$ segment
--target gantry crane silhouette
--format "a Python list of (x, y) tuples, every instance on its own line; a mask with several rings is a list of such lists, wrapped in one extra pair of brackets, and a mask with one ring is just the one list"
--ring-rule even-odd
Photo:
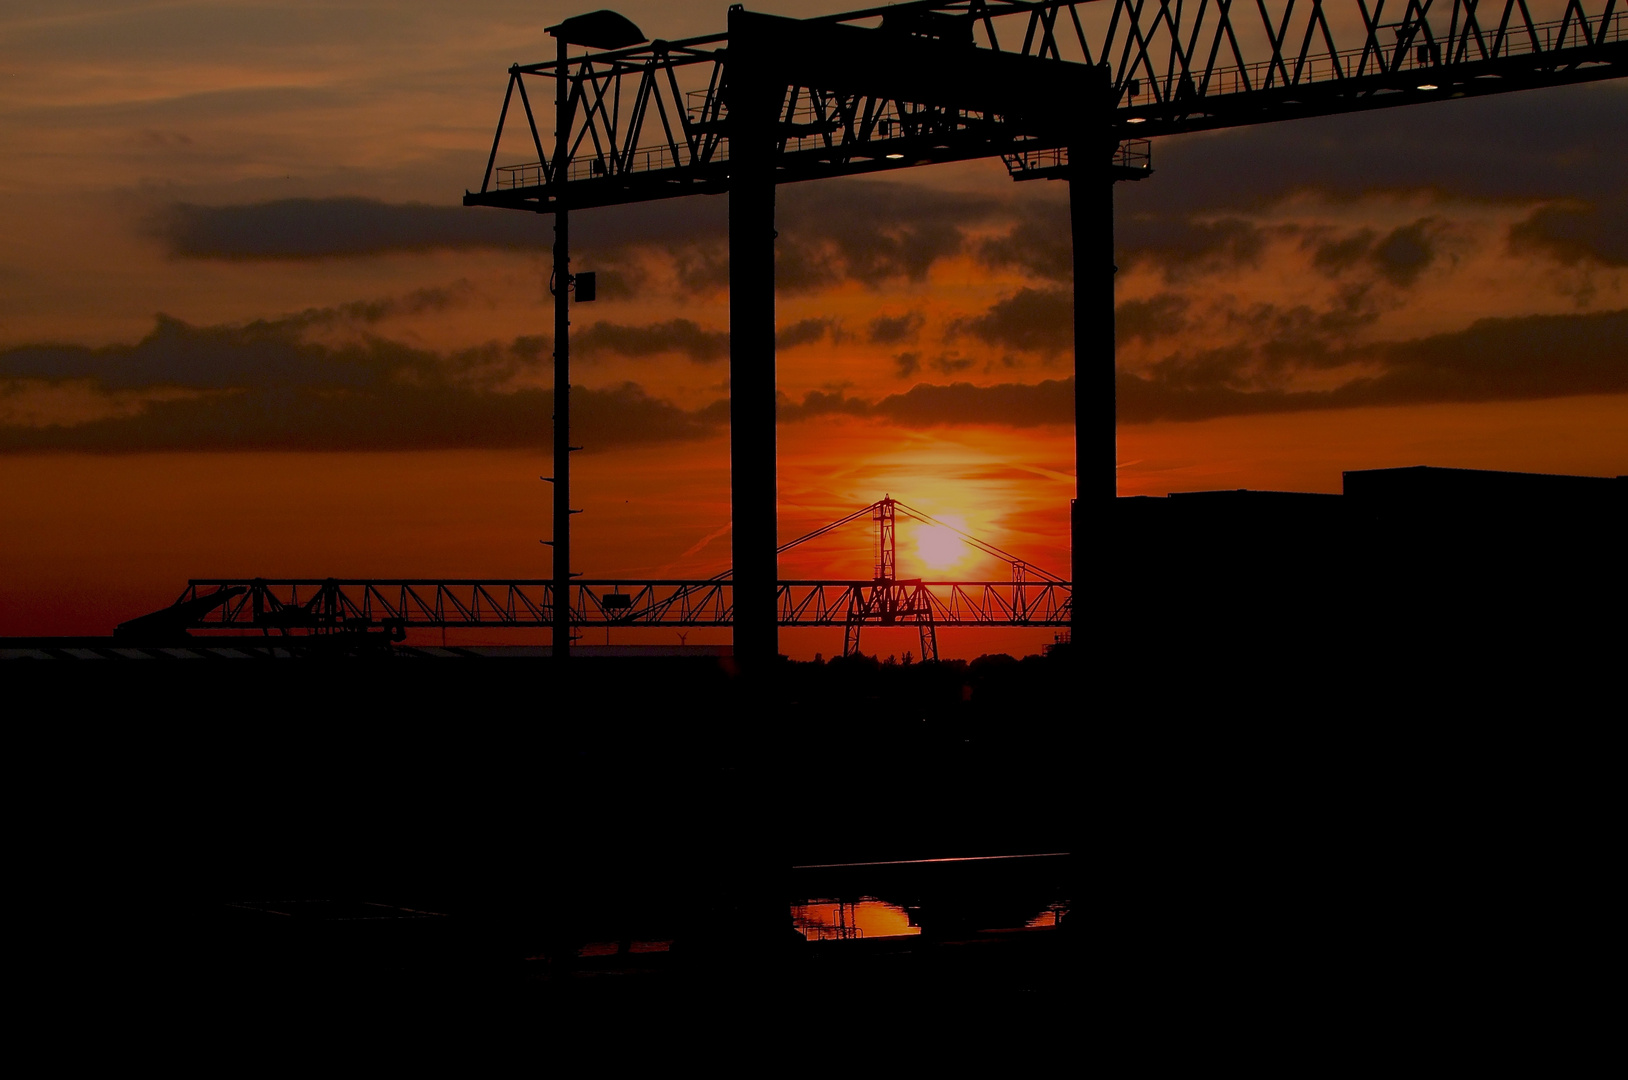
[[(131, 638), (226, 630), (276, 634), (293, 644), (327, 636), (402, 640), (407, 629), (464, 628), (503, 629), (553, 627), (562, 613), (574, 631), (650, 628), (729, 627), (735, 625), (735, 583), (730, 569), (709, 579), (576, 579), (561, 593), (550, 579), (320, 579), (194, 578), (171, 607), (120, 625), (118, 635)], [(875, 524), (875, 573), (872, 579), (779, 581), (776, 596), (776, 625), (792, 627), (844, 627), (844, 656), (858, 653), (864, 628), (912, 627), (918, 630), (922, 660), (938, 660), (937, 629), (969, 627), (1070, 627), (1072, 598), (1070, 584), (1058, 575), (888, 496), (781, 545), (777, 555), (856, 523)], [(956, 581), (898, 577), (897, 523), (900, 516), (953, 533), (969, 547), (1009, 566), (1010, 580)]]
[[(1084, 535), (1106, 535), (1115, 482), (1113, 184), (1150, 175), (1150, 140), (1159, 136), (1619, 78), (1628, 68), (1623, 11), (1616, 0), (1260, 0), (926, 0), (800, 20), (729, 8), (727, 32), (678, 41), (650, 40), (628, 20), (608, 10), (576, 16), (548, 29), (558, 48), (554, 61), (511, 66), (497, 130), (479, 190), (465, 193), (464, 204), (554, 214), (555, 360), (553, 589), (558, 596), (571, 590), (570, 554), (569, 215), (572, 210), (709, 193), (728, 192), (731, 424), (735, 655), (744, 668), (779, 652), (775, 402), (774, 214), (776, 185), (999, 156), (1014, 180), (1059, 179), (1069, 184), (1073, 251), (1076, 496), (1071, 505), (1071, 581), (1085, 580)], [(498, 153), (517, 98), (535, 161), (498, 165)], [(526, 85), (536, 78), (555, 80), (553, 142), (546, 147)], [(569, 651), (571, 606), (554, 606), (556, 655)]]

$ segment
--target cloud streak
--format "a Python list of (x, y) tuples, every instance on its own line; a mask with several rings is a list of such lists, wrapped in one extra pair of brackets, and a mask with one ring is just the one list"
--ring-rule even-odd
[[(286, 199), (228, 205), (172, 204), (152, 216), (145, 226), (175, 258), (240, 261), (314, 260), (442, 250), (548, 251), (553, 243), (552, 217), (484, 209), (339, 197)], [(777, 199), (777, 287), (786, 294), (814, 291), (848, 279), (876, 288), (890, 281), (922, 281), (935, 263), (963, 252), (968, 231), (1011, 220), (1001, 200), (915, 185), (851, 179), (783, 189)], [(682, 289), (704, 293), (727, 285), (727, 201), (719, 196), (690, 198), (585, 211), (573, 216), (573, 247), (614, 266), (647, 253), (664, 257), (673, 263)]]
[(1417, 339), (1322, 353), (1316, 360), (1325, 367), (1364, 366), (1378, 373), (1360, 376), (1328, 390), (1253, 389), (1253, 354), (1245, 348), (1218, 349), (1160, 365), (1147, 375), (1120, 372), (1116, 380), (1121, 421), (1196, 420), (1222, 416), (1411, 404), (1536, 400), (1562, 396), (1628, 393), (1628, 310), (1578, 315), (1548, 315), (1480, 320), (1464, 330)]
[[(1600, 313), (1481, 320), (1462, 331), (1333, 352), (1315, 351), (1314, 361), (1327, 368), (1362, 367), (1375, 371), (1326, 390), (1288, 390), (1253, 386), (1255, 351), (1242, 346), (1187, 356), (1144, 375), (1121, 371), (1116, 378), (1119, 422), (1190, 421), (1224, 416), (1433, 403), (1532, 400), (1572, 395), (1628, 394), (1628, 310)], [(872, 401), (826, 392), (809, 393), (801, 402), (782, 401), (779, 415), (784, 423), (837, 415), (889, 421), (907, 427), (990, 425), (1020, 428), (1073, 422), (1073, 380), (1063, 379), (1037, 383), (918, 385), (908, 391)]]
[[(298, 316), (237, 326), (196, 327), (162, 316), (153, 332), (134, 345), (95, 349), (68, 345), (27, 346), (0, 352), (0, 388), (76, 385), (120, 401), (144, 391), (144, 406), (82, 422), (0, 424), (0, 452), (72, 449), (89, 451), (302, 449), (337, 450), (544, 446), (551, 440), (552, 392), (514, 384), (513, 376), (535, 362), (542, 345), (523, 339), (508, 349), (495, 344), (449, 354), (430, 352), (380, 338), (335, 347), (300, 339), (307, 319)], [(574, 433), (591, 449), (642, 442), (688, 440), (715, 432), (717, 409), (690, 411), (650, 395), (631, 381), (609, 389), (580, 388), (573, 392)], [(153, 394), (164, 388), (193, 390), (193, 394)]]
[(1518, 253), (1538, 252), (1569, 266), (1588, 259), (1610, 267), (1628, 266), (1628, 189), (1611, 197), (1598, 200), (1566, 200), (1542, 207), (1510, 229), (1510, 247)]
[(208, 206), (176, 203), (150, 220), (149, 229), (163, 240), (171, 254), (185, 258), (243, 261), (350, 257), (391, 252), (483, 248), (510, 249), (547, 249), (552, 243), (551, 222), (540, 217), (415, 203), (393, 204), (366, 198), (296, 198), (241, 205)]
[[(303, 342), (295, 319), (233, 327), (195, 327), (167, 318), (137, 344), (96, 349), (62, 345), (25, 346), (0, 352), (0, 395), (56, 386), (103, 395), (118, 406), (83, 421), (24, 419), (14, 410), (0, 426), (0, 452), (289, 449), (354, 450), (543, 446), (549, 444), (553, 401), (549, 391), (515, 383), (514, 374), (537, 362), (535, 340), (441, 355), (375, 337), (342, 347)], [(1590, 394), (1628, 394), (1628, 310), (1481, 320), (1463, 331), (1337, 350), (1312, 340), (1295, 361), (1330, 371), (1348, 367), (1368, 372), (1330, 389), (1298, 390), (1261, 385), (1258, 351), (1237, 345), (1167, 358), (1144, 373), (1121, 372), (1116, 379), (1121, 423), (1422, 403), (1507, 401)], [(778, 404), (780, 422), (795, 423), (835, 416), (880, 421), (905, 427), (996, 426), (1017, 429), (1073, 423), (1073, 380), (1056, 379), (1033, 383), (925, 383), (875, 400), (822, 390)], [(687, 410), (628, 381), (615, 387), (574, 389), (572, 424), (590, 450), (636, 443), (688, 441), (715, 435), (728, 425), (727, 400)], [(945, 356), (931, 365), (950, 375), (959, 369)], [(899, 367), (922, 365), (916, 354), (900, 354)], [(1296, 320), (1277, 313), (1270, 318), (1292, 330)], [(715, 338), (702, 337), (707, 348), (722, 349)]]
[(679, 318), (660, 323), (638, 326), (599, 321), (570, 337), (572, 354), (587, 357), (615, 354), (631, 358), (645, 358), (678, 353), (697, 363), (710, 364), (726, 359), (729, 352), (729, 335), (727, 331), (708, 330), (689, 319)]

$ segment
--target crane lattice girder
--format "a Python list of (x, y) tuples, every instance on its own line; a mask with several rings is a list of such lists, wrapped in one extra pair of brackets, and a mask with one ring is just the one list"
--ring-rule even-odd
[[(1403, 0), (1139, 0), (959, 0), (901, 5), (808, 20), (732, 12), (745, 40), (723, 34), (580, 55), (569, 62), (571, 116), (562, 140), (547, 149), (530, 104), (527, 79), (559, 76), (554, 64), (514, 65), (482, 187), (464, 203), (551, 212), (566, 187), (571, 207), (601, 206), (725, 190), (729, 187), (729, 103), (734, 83), (771, 83), (779, 101), (775, 122), (776, 182), (800, 181), (1000, 155), (1016, 179), (1056, 174), (1067, 165), (1067, 147), (1096, 113), (1106, 122), (1105, 146), (1124, 140), (1612, 78), (1628, 73), (1628, 10), (1616, 0)], [(499, 146), (516, 95), (522, 104), (535, 162), (495, 167)], [(1117, 164), (1126, 177), (1146, 174), (1146, 152), (1122, 147)]]
[[(191, 581), (176, 606), (231, 593), (225, 601), (184, 624), (190, 630), (326, 631), (393, 626), (408, 628), (543, 628), (552, 625), (555, 592), (550, 580), (320, 579), (199, 579)], [(1064, 627), (1070, 624), (1072, 589), (1068, 582), (975, 582), (798, 580), (778, 583), (778, 625), (790, 627), (846, 626), (858, 616), (867, 626), (932, 624), (941, 627)], [(604, 580), (574, 581), (571, 594), (571, 624), (580, 628), (725, 627), (733, 625), (733, 583), (728, 580)]]

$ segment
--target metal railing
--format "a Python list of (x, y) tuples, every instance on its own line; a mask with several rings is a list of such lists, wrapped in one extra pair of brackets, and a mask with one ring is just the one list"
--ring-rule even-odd
[[(638, 172), (650, 172), (690, 165), (691, 161), (675, 156), (669, 146), (660, 145), (634, 150), (625, 154), (574, 158), (565, 169), (566, 182), (587, 180)], [(501, 190), (540, 187), (548, 183), (550, 170), (541, 161), (496, 167), (496, 187)], [(713, 162), (729, 160), (728, 143), (724, 139), (709, 157)]]
[[(1070, 161), (1069, 152), (1066, 147), (1022, 151), (1018, 153), (1002, 155), (1009, 172), (1014, 178), (1023, 179), (1057, 176), (1067, 169)], [(1145, 173), (1151, 171), (1151, 141), (1146, 139), (1122, 141), (1115, 149), (1110, 165), (1116, 169)]]
[(1457, 55), (1444, 58), (1440, 41), (1422, 39), (1422, 25), (1386, 27), (1406, 38), (1389, 46), (1374, 44), (1365, 48), (1253, 62), (1240, 66), (1217, 67), (1206, 73), (1191, 75), (1174, 73), (1156, 81), (1132, 75), (1124, 80), (1120, 108), (1168, 103), (1189, 92), (1182, 88), (1186, 82), (1195, 99), (1399, 72), (1439, 70), (1453, 65), (1623, 41), (1626, 13), (1617, 12), (1593, 34), (1593, 43), (1588, 41), (1584, 27), (1578, 20), (1558, 20), (1506, 29), (1504, 33), (1484, 32), (1478, 45), (1468, 34), (1457, 38)]
[[(1113, 65), (1116, 115), (1123, 124), (1155, 123), (1158, 135), (1416, 101), (1393, 94), (1513, 76), (1510, 85), (1476, 82), (1477, 92), (1586, 81), (1616, 73), (1628, 30), (1628, 6), (1605, 0), (1598, 15), (1584, 11), (1580, 0), (1568, 0), (1564, 17), (1532, 21), (1527, 0), (1456, 0), (1449, 6), (1407, 2), (1407, 18), (1377, 24), (1378, 9), (1342, 3), (1334, 20), (1347, 45), (1360, 39), (1361, 47), (1340, 49), (1320, 0), (1297, 12), (1294, 2), (1200, 6), (1184, 15), (1180, 6), (1120, 0), (1095, 8), (1099, 24), (1088, 32), (1071, 2), (1044, 0), (1033, 4), (997, 6), (990, 16), (1029, 22), (1021, 56)], [(708, 170), (728, 159), (727, 36), (714, 36), (582, 58), (571, 77), (585, 126), (570, 136), (571, 158), (557, 177), (542, 161), (488, 169), (481, 188), (494, 181), (505, 206), (541, 196), (557, 184), (668, 173), (685, 182), (717, 180)], [(778, 151), (786, 174), (809, 178), (972, 157), (1012, 155), (1033, 132), (1002, 114), (868, 91), (838, 93), (796, 84), (781, 101)], [(711, 75), (707, 89), (680, 89), (678, 71), (702, 64)], [(526, 77), (551, 74), (549, 64), (512, 67), (510, 92)], [(1308, 105), (1287, 90), (1320, 86), (1318, 104)], [(679, 194), (656, 177), (651, 198)], [(860, 22), (879, 16), (871, 10), (831, 18)], [(1261, 110), (1237, 109), (1252, 94), (1262, 95)], [(976, 21), (973, 5), (943, 4)], [(509, 105), (507, 96), (492, 154), (496, 155)]]
[[(1124, 78), (1117, 106), (1123, 110), (1347, 79), (1397, 73), (1430, 73), (1459, 64), (1619, 42), (1628, 37), (1628, 13), (1614, 11), (1605, 23), (1587, 27), (1575, 17), (1485, 31), (1477, 37), (1461, 30), (1451, 45), (1455, 54), (1445, 57), (1441, 40), (1424, 40), (1424, 24), (1385, 26), (1401, 39), (1392, 44), (1371, 44), (1359, 49), (1269, 60), (1153, 79), (1132, 75)], [(936, 129), (949, 133), (967, 124), (1000, 125), (1003, 117), (945, 110), (910, 102), (889, 102), (868, 120), (873, 137), (866, 139), (865, 156), (886, 156), (892, 138), (920, 137)], [(692, 149), (680, 142), (678, 155), (669, 143), (572, 159), (565, 170), (566, 182), (681, 168), (698, 164)], [(782, 152), (819, 151), (841, 146), (840, 125), (828, 100), (817, 103), (806, 93), (781, 117), (786, 125), (827, 126), (831, 130), (787, 135)], [(550, 181), (541, 161), (496, 168), (496, 187), (501, 190), (542, 187)], [(714, 100), (711, 90), (687, 91), (686, 105), (691, 125), (704, 125), (727, 119), (727, 106)], [(1026, 151), (1024, 164), (1013, 175), (1066, 165), (1066, 150)], [(1115, 165), (1146, 169), (1148, 154), (1122, 149)], [(708, 162), (728, 160), (728, 137), (724, 132), (708, 154)]]

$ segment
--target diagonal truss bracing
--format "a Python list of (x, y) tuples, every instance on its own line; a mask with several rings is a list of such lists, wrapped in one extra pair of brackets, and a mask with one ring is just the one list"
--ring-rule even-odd
[[(1118, 164), (1127, 176), (1147, 170), (1146, 137), (1611, 78), (1628, 71), (1628, 0), (957, 0), (894, 5), (803, 21), (762, 18), (764, 25), (794, 24), (795, 32), (767, 33), (753, 48), (768, 47), (787, 81), (776, 114), (776, 180), (788, 182), (1001, 155), (1015, 179), (1057, 175), (1067, 163), (1070, 110), (1070, 74), (1094, 68), (1111, 85), (1111, 129), (1122, 144)], [(536, 123), (527, 82), (559, 77), (554, 62), (513, 66), (482, 188), (465, 196), (465, 203), (551, 211), (566, 186), (573, 207), (599, 206), (728, 189), (730, 174), (730, 40), (720, 34), (576, 56), (568, 62), (569, 122), (551, 148)], [(893, 56), (902, 69), (925, 47), (954, 67), (915, 91), (842, 81), (842, 64), (828, 58), (862, 41), (872, 70)], [(527, 162), (498, 164), (503, 135), (518, 122)], [(859, 28), (882, 32), (853, 38)]]
[[(190, 582), (177, 605), (228, 591), (230, 598), (188, 624), (196, 630), (330, 631), (375, 628), (544, 628), (553, 625), (554, 588), (550, 580), (320, 579), (197, 579)], [(1071, 618), (1071, 583), (1056, 580), (951, 582), (802, 580), (779, 582), (779, 625), (791, 627), (846, 626), (855, 610), (895, 613), (895, 618), (875, 618), (869, 625), (913, 625), (924, 621), (940, 627), (1068, 627)], [(733, 582), (726, 580), (604, 580), (574, 581), (570, 594), (572, 625), (584, 628), (725, 627), (734, 625)]]

